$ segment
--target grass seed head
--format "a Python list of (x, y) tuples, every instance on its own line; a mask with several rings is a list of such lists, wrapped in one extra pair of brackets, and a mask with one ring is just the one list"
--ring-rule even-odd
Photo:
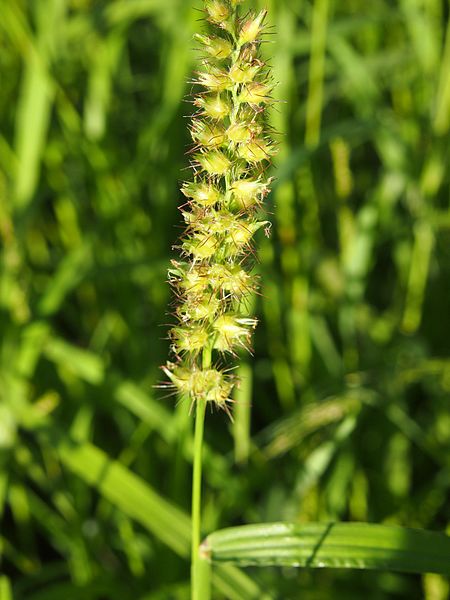
[(270, 188), (271, 179), (262, 175), (276, 149), (265, 123), (265, 111), (272, 103), (271, 95), (273, 88), (266, 65), (258, 56), (266, 14), (265, 10), (239, 18), (239, 0), (205, 0), (205, 12), (210, 31), (195, 36), (203, 52), (203, 60), (194, 82), (202, 88), (192, 101), (197, 110), (190, 125), (194, 155), (192, 161), (194, 180), (183, 184), (181, 190), (187, 199), (181, 210), (186, 226), (181, 242), (181, 251), (185, 261), (173, 261), (168, 275), (178, 303), (174, 313), (178, 321), (169, 334), (177, 361), (162, 367), (171, 387), (178, 393), (190, 396), (192, 400), (213, 403), (227, 411), (234, 380), (224, 370), (211, 365), (216, 354), (236, 356), (240, 348), (250, 351), (252, 334), (258, 321), (247, 313), (251, 298), (258, 287), (258, 278), (251, 273), (249, 257), (254, 253), (254, 235), (260, 229), (270, 227), (268, 222), (257, 217)]

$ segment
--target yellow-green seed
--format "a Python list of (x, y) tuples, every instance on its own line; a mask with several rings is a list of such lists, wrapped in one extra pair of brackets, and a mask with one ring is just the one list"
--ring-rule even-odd
[(232, 313), (227, 313), (219, 316), (214, 322), (213, 325), (216, 335), (214, 346), (217, 350), (222, 351), (234, 352), (240, 346), (246, 347), (249, 344), (251, 336), (251, 330), (255, 328), (257, 323), (256, 319), (241, 317)]
[(197, 233), (191, 238), (186, 240), (183, 244), (183, 248), (187, 253), (192, 255), (195, 259), (200, 260), (208, 259), (214, 255), (217, 249), (217, 242), (213, 235), (208, 232), (201, 233)]
[(208, 71), (204, 72), (200, 72), (198, 75), (198, 83), (206, 87), (213, 92), (220, 92), (230, 88), (232, 86), (232, 82), (227, 72), (211, 67)]
[(220, 303), (217, 297), (210, 293), (202, 295), (197, 295), (191, 294), (186, 302), (177, 309), (183, 321), (195, 321), (210, 320), (215, 317), (220, 308)]
[(226, 141), (225, 130), (220, 125), (199, 120), (193, 122), (191, 129), (191, 134), (194, 141), (208, 148), (212, 148), (220, 146)]
[(219, 190), (214, 186), (206, 182), (193, 182), (184, 184), (181, 190), (186, 197), (191, 198), (200, 205), (207, 207), (212, 206), (219, 200), (220, 194)]
[(182, 352), (200, 352), (208, 341), (209, 335), (207, 328), (203, 326), (197, 326), (189, 327), (183, 326), (185, 327), (177, 327), (172, 329), (172, 335), (177, 353)]
[(213, 57), (217, 59), (225, 59), (229, 57), (232, 52), (233, 48), (231, 42), (222, 38), (214, 36), (208, 36), (199, 34), (195, 34), (195, 38), (203, 44), (206, 51)]
[(238, 152), (239, 156), (247, 161), (252, 163), (256, 163), (261, 161), (270, 159), (270, 156), (275, 152), (271, 144), (262, 139), (251, 140), (248, 144), (243, 145), (239, 147)]
[(259, 35), (261, 31), (263, 22), (267, 14), (267, 10), (261, 10), (258, 15), (253, 15), (248, 19), (244, 23), (240, 31), (239, 36), (239, 42), (242, 44), (255, 41), (255, 40)]
[(243, 122), (244, 123), (235, 123), (231, 125), (226, 131), (226, 135), (231, 142), (236, 143), (242, 143), (246, 142), (251, 139), (252, 133), (251, 129), (247, 123)]
[(218, 150), (207, 152), (195, 156), (201, 167), (210, 175), (224, 175), (230, 169), (231, 163), (229, 158), (222, 152)]
[(230, 69), (229, 74), (229, 78), (232, 82), (237, 83), (247, 83), (252, 82), (260, 68), (259, 64), (255, 65), (243, 64), (238, 64), (233, 65)]
[(231, 110), (231, 104), (227, 97), (217, 94), (218, 95), (206, 96), (202, 96), (195, 99), (194, 104), (204, 110), (204, 115), (217, 120), (222, 120), (230, 114)]
[(244, 102), (257, 105), (263, 103), (267, 103), (271, 101), (270, 94), (272, 90), (272, 86), (262, 82), (250, 82), (244, 86), (240, 93), (238, 99), (240, 103)]
[(247, 209), (261, 202), (261, 198), (268, 192), (268, 185), (252, 179), (244, 179), (233, 182), (231, 189), (233, 194), (233, 198), (238, 206), (243, 209)]
[(208, 13), (209, 18), (212, 22), (216, 24), (220, 24), (227, 20), (230, 15), (230, 11), (229, 7), (226, 2), (219, 0), (206, 0), (206, 9)]

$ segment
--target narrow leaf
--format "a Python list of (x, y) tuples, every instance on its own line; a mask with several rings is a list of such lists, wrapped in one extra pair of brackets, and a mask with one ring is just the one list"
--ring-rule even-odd
[[(78, 443), (68, 439), (58, 439), (56, 435), (51, 445), (57, 450), (63, 464), (87, 483), (96, 487), (105, 498), (124, 513), (142, 525), (164, 543), (182, 557), (187, 557), (189, 553), (191, 529), (190, 520), (186, 514), (162, 497), (140, 478), (118, 462), (110, 459), (102, 450), (89, 443)], [(231, 600), (270, 600), (270, 596), (264, 595), (257, 584), (250, 579), (247, 575), (231, 565), (219, 565), (213, 572), (213, 583), (218, 592), (225, 594)]]
[(178, 509), (167, 501), (163, 499), (139, 478), (119, 463), (110, 459), (104, 452), (89, 443), (78, 444), (67, 439), (58, 444), (60, 457), (65, 466), (78, 475), (88, 483), (95, 486), (106, 498), (125, 513), (139, 522), (180, 555), (187, 556), (189, 548), (190, 526), (188, 518)]
[(276, 565), (281, 566), (316, 567), (386, 570), (416, 573), (431, 572), (450, 576), (450, 537), (445, 534), (431, 531), (362, 523), (311, 523), (303, 525), (283, 522), (258, 525), (251, 525), (225, 529), (211, 534), (204, 543), (209, 552), (212, 560), (218, 562), (228, 561), (243, 566), (249, 565), (262, 566)]

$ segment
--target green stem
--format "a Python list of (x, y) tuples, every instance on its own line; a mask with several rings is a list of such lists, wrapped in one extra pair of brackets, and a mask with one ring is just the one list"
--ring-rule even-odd
[[(196, 415), (194, 441), (193, 474), (192, 481), (192, 509), (191, 507), (192, 521), (191, 570), (191, 596), (192, 600), (206, 600), (209, 596), (208, 584), (203, 575), (204, 570), (202, 563), (204, 559), (200, 558), (201, 528), (201, 496), (203, 440), (206, 401), (202, 400), (196, 400)], [(211, 364), (211, 349), (208, 347), (203, 350), (202, 365), (203, 370), (209, 369)]]
[(315, 0), (314, 4), (312, 22), (311, 41), (311, 50), (309, 70), (309, 86), (306, 110), (306, 123), (305, 144), (310, 147), (316, 146), (320, 140), (321, 118), (322, 112), (325, 63), (326, 37), (328, 18), (329, 0)]

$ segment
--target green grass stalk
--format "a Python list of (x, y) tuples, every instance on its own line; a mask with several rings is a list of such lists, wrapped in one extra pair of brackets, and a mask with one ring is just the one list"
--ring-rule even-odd
[(192, 516), (191, 565), (192, 595), (191, 593), (192, 600), (200, 600), (201, 597), (200, 592), (201, 583), (199, 574), (200, 566), (200, 559), (199, 550), (201, 539), (201, 491), (202, 469), (202, 454), (206, 401), (201, 400), (196, 403), (196, 419), (195, 424), (194, 447), (193, 473), (192, 480), (192, 506), (191, 510)]
[(321, 120), (323, 104), (323, 92), (325, 65), (326, 36), (328, 20), (329, 0), (315, 0), (312, 20), (311, 43), (311, 51), (309, 73), (309, 85), (306, 110), (306, 125), (305, 142), (306, 146), (313, 147), (317, 145), (320, 138)]
[[(200, 400), (196, 402), (196, 414), (194, 440), (193, 474), (192, 477), (192, 503), (191, 507), (192, 527), (191, 552), (191, 596), (192, 600), (202, 600), (206, 597), (202, 591), (204, 587), (201, 574), (201, 559), (200, 555), (201, 531), (201, 495), (202, 473), (203, 446), (204, 426), (206, 406), (206, 400)], [(211, 363), (211, 349), (208, 347), (204, 349), (202, 356), (202, 366), (204, 370), (210, 369)]]

